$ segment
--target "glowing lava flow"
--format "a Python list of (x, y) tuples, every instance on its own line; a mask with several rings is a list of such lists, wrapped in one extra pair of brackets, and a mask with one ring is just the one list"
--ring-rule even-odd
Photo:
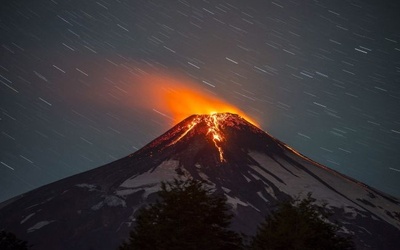
[(176, 139), (167, 146), (169, 146), (175, 144), (188, 134), (191, 131), (200, 123), (203, 122), (205, 123), (208, 129), (206, 135), (206, 136), (210, 135), (213, 142), (215, 146), (219, 153), (219, 158), (221, 162), (225, 162), (226, 161), (224, 157), (223, 149), (222, 148), (219, 144), (225, 140), (225, 138), (221, 129), (223, 125), (222, 126), (223, 122), (227, 116), (226, 114), (222, 114), (212, 113), (214, 114), (199, 116), (193, 119), (191, 123), (187, 125), (187, 129)]
[(211, 134), (212, 135), (212, 139), (216, 148), (218, 149), (219, 153), (220, 161), (223, 162), (225, 161), (222, 148), (218, 145), (218, 142), (222, 142), (224, 139), (224, 138), (220, 129), (220, 123), (219, 125), (220, 120), (224, 120), (225, 116), (220, 117), (216, 114), (211, 114), (206, 121), (208, 128), (209, 128), (207, 134)]
[(191, 122), (192, 123), (188, 125), (188, 129), (180, 136), (178, 138), (168, 145), (169, 146), (175, 144), (185, 136), (199, 123), (198, 118), (197, 118)]

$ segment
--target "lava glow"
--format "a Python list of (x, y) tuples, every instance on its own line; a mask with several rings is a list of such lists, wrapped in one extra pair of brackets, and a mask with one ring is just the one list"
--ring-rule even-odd
[(225, 162), (224, 153), (222, 148), (220, 145), (221, 142), (225, 141), (225, 137), (222, 131), (223, 122), (226, 118), (227, 114), (220, 114), (214, 113), (207, 116), (197, 117), (189, 124), (187, 126), (186, 130), (175, 140), (169, 144), (169, 146), (177, 143), (199, 124), (202, 122), (205, 122), (208, 129), (206, 136), (209, 136), (219, 153), (219, 158), (221, 162)]
[(225, 116), (223, 115), (211, 114), (211, 115), (207, 117), (206, 121), (208, 128), (208, 130), (207, 134), (211, 134), (212, 135), (212, 139), (216, 148), (218, 149), (219, 153), (220, 161), (223, 162), (225, 161), (223, 153), (222, 147), (218, 145), (218, 142), (222, 142), (224, 139), (223, 134), (220, 128), (221, 127), (220, 123), (225, 119)]
[(157, 74), (145, 75), (140, 80), (143, 86), (139, 90), (142, 95), (142, 100), (148, 108), (164, 116), (169, 117), (173, 120), (174, 124), (178, 123), (187, 117), (194, 114), (203, 114), (226, 113), (226, 112), (238, 114), (254, 124), (258, 124), (256, 122), (244, 114), (245, 113), (233, 105), (220, 98), (213, 92), (215, 89), (207, 85), (203, 86), (186, 78)]
[(254, 124), (257, 124), (240, 110), (217, 96), (214, 92), (216, 87), (210, 87), (209, 83), (203, 86), (199, 83), (195, 83), (186, 78), (169, 76), (160, 74), (149, 74), (140, 78), (141, 87), (135, 90), (140, 93), (140, 97), (134, 98), (141, 104), (159, 114), (172, 120), (174, 124), (181, 122), (184, 119), (194, 114), (209, 114), (209, 116), (196, 117), (187, 127), (181, 135), (169, 145), (175, 144), (187, 135), (201, 122), (205, 122), (208, 128), (207, 133), (207, 137), (211, 139), (219, 153), (219, 158), (221, 162), (225, 161), (223, 149), (220, 144), (226, 140), (222, 130), (222, 122), (226, 117), (225, 113), (232, 113), (237, 114)]
[(200, 122), (198, 120), (194, 120), (196, 121), (192, 121), (187, 127), (187, 131), (186, 129), (185, 132), (176, 139), (176, 140), (169, 144), (169, 146), (174, 144), (181, 140), (184, 137)]

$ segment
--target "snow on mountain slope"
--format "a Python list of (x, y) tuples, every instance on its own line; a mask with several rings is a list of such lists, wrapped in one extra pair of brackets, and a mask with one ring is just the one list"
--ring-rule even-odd
[(0, 205), (0, 228), (12, 231), (35, 246), (31, 249), (114, 249), (127, 237), (135, 222), (135, 217), (140, 207), (155, 201), (161, 182), (179, 178), (192, 178), (203, 180), (217, 192), (225, 195), (235, 216), (231, 228), (249, 235), (253, 235), (258, 225), (278, 202), (311, 192), (321, 202), (326, 201), (334, 219), (341, 223), (344, 233), (352, 234), (359, 249), (397, 249), (400, 242), (400, 206), (398, 200), (374, 190), (359, 182), (310, 160), (256, 127), (237, 115), (225, 114), (195, 115), (189, 117), (143, 148), (132, 155), (90, 171), (67, 178), (42, 187), (15, 198)]

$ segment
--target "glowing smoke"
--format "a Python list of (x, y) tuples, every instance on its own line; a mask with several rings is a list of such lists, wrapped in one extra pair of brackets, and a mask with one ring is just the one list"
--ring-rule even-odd
[(177, 123), (189, 116), (195, 114), (203, 114), (222, 113), (226, 112), (239, 114), (247, 120), (255, 124), (257, 124), (242, 111), (226, 101), (207, 91), (203, 88), (199, 87), (199, 85), (187, 79), (180, 77), (157, 74), (153, 74), (140, 77), (140, 86), (137, 93), (141, 95), (140, 100), (142, 107), (152, 110), (168, 117), (172, 118), (173, 122)]

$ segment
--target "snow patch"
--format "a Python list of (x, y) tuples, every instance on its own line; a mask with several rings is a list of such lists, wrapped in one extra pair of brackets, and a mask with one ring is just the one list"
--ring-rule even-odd
[(134, 193), (138, 192), (138, 190), (136, 189), (120, 189), (122, 190), (118, 190), (114, 193), (119, 196), (125, 197)]
[(269, 186), (265, 187), (265, 189), (269, 195), (270, 194), (276, 201), (278, 199), (275, 194), (274, 190)]
[(198, 173), (201, 178), (206, 181), (209, 181), (209, 177), (204, 173), (200, 171)]
[(238, 198), (236, 197), (232, 197), (227, 194), (224, 195), (227, 197), (227, 203), (228, 203), (232, 205), (234, 210), (236, 210), (238, 205), (239, 204), (244, 206), (248, 206), (249, 205)]
[(26, 231), (29, 233), (33, 232), (53, 222), (55, 221), (53, 220), (51, 221), (41, 221), (37, 223)]
[(20, 223), (21, 224), (22, 224), (32, 217), (32, 216), (36, 214), (34, 213), (32, 213), (30, 214), (23, 219)]
[[(351, 219), (355, 219), (358, 215), (362, 215), (360, 214), (356, 211), (354, 209), (352, 206), (344, 206), (342, 207), (345, 213), (347, 218)], [(336, 208), (334, 207), (333, 207), (328, 204), (327, 208)]]
[(269, 201), (267, 198), (266, 199), (260, 190), (258, 193), (257, 191), (257, 195), (261, 198), (268, 203)]
[(89, 191), (94, 191), (96, 190), (96, 186), (91, 184), (81, 183), (83, 184), (79, 184), (75, 185), (76, 187), (85, 188), (89, 189)]
[(91, 207), (91, 209), (96, 211), (97, 210), (101, 209), (102, 207), (106, 205), (110, 207), (114, 207), (119, 206), (126, 207), (126, 202), (122, 199), (119, 197), (112, 195), (108, 195), (110, 196), (105, 196), (105, 199), (97, 204)]
[(363, 230), (369, 234), (370, 235), (371, 235), (373, 234), (364, 227), (359, 226), (357, 227)]
[(250, 179), (244, 175), (243, 176), (249, 184), (250, 181), (251, 183), (251, 179)]
[(162, 163), (156, 168), (144, 173), (140, 175), (137, 175), (127, 180), (121, 184), (120, 188), (128, 188), (133, 192), (137, 192), (143, 190), (146, 192), (142, 195), (145, 199), (151, 194), (160, 191), (160, 183), (164, 181), (169, 181), (173, 180), (176, 176), (176, 170), (179, 165), (179, 161), (175, 160), (167, 160)]
[(252, 174), (253, 173), (247, 172), (256, 180), (261, 180), (261, 178), (256, 175)]
[(163, 161), (159, 166), (154, 169), (142, 174), (131, 178), (122, 183), (120, 187), (125, 188), (131, 188), (136, 189), (140, 187), (155, 186), (164, 181), (172, 180), (176, 175), (175, 169), (179, 166), (179, 161), (173, 160)]
[(349, 229), (344, 226), (343, 226), (339, 228), (339, 232), (340, 232), (351, 235), (353, 234), (353, 232), (349, 230)]

